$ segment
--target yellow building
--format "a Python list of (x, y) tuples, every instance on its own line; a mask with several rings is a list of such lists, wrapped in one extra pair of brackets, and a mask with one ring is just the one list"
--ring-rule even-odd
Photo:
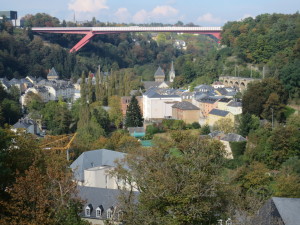
[(180, 120), (182, 120), (186, 123), (200, 122), (199, 121), (200, 113), (200, 109), (196, 106), (189, 102), (185, 101), (181, 102), (179, 102), (173, 105), (172, 108), (172, 118)]
[(212, 109), (208, 114), (206, 122), (208, 125), (212, 127), (215, 123), (216, 122), (221, 119), (228, 118), (230, 118), (233, 124), (234, 122), (234, 115), (231, 113), (227, 111), (223, 110), (216, 109)]

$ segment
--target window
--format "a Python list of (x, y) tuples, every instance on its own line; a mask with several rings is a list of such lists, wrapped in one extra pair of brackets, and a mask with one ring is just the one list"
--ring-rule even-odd
[(101, 217), (102, 214), (100, 209), (99, 206), (96, 210), (96, 217)]
[(90, 217), (91, 210), (89, 206), (88, 205), (85, 209), (85, 216)]
[(107, 211), (107, 219), (112, 219), (113, 215), (113, 209), (112, 211), (113, 207), (110, 207)]

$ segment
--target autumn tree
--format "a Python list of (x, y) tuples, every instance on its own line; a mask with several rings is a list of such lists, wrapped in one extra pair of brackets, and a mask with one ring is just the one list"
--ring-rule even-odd
[(42, 156), (44, 157), (44, 163), (42, 166), (37, 159), (26, 171), (22, 177), (19, 173), (16, 182), (8, 192), (11, 197), (10, 201), (4, 204), (7, 216), (2, 218), (2, 223), (5, 224), (75, 224), (81, 225), (86, 223), (82, 221), (78, 214), (81, 209), (81, 200), (76, 196), (77, 191), (76, 184), (72, 180), (73, 175), (71, 170), (67, 166), (67, 162), (63, 154), (58, 155), (56, 152)]
[(231, 118), (222, 118), (215, 122), (213, 129), (216, 130), (221, 131), (225, 133), (233, 133), (235, 130), (233, 122)]
[[(186, 224), (215, 223), (218, 218), (217, 213), (223, 213), (226, 205), (226, 195), (228, 196), (226, 185), (220, 176), (223, 159), (225, 152), (220, 142), (204, 139), (179, 132), (172, 135), (173, 141), (162, 140), (158, 146), (152, 149), (146, 151), (140, 150), (136, 150), (134, 154), (128, 155), (124, 162), (128, 166), (129, 170), (119, 168), (117, 175), (125, 181), (130, 183), (140, 191), (138, 203), (129, 204), (131, 200), (126, 201), (125, 214), (125, 222), (131, 224)], [(175, 155), (170, 152), (171, 147), (178, 148), (181, 153)]]

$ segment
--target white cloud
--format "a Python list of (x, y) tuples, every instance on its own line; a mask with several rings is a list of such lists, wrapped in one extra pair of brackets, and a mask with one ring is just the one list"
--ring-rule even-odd
[(242, 18), (239, 20), (243, 20), (249, 17), (250, 17), (254, 18), (255, 17), (249, 14), (244, 14)]
[(158, 21), (162, 21), (164, 20), (168, 22), (173, 21), (177, 21), (179, 12), (177, 9), (171, 6), (165, 5), (161, 5), (163, 6), (156, 6), (153, 10), (149, 11), (144, 10), (144, 9), (137, 12), (132, 18), (133, 22), (137, 23), (141, 23)]
[(153, 9), (150, 13), (153, 17), (154, 16), (171, 17), (176, 15), (178, 14), (178, 10), (172, 7), (172, 6), (165, 5), (163, 6), (158, 6)]
[(224, 22), (223, 20), (222, 22), (222, 19), (215, 17), (210, 13), (207, 13), (203, 15), (199, 17), (198, 17), (197, 21), (203, 23), (214, 24), (218, 24)]
[(149, 16), (148, 12), (147, 11), (143, 9), (143, 10), (138, 11), (133, 17), (132, 20), (133, 18), (133, 22), (138, 23), (145, 23), (147, 20)]
[(106, 0), (72, 0), (68, 5), (68, 9), (77, 12), (85, 12), (83, 13), (92, 12), (96, 12), (102, 9), (108, 9), (108, 7), (106, 4)]
[(115, 18), (117, 21), (122, 23), (123, 21), (124, 23), (129, 21), (131, 17), (131, 15), (127, 8), (119, 8), (114, 14)]

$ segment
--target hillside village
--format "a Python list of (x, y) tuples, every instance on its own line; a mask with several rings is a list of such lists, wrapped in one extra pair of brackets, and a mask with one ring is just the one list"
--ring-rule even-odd
[[(227, 118), (231, 121), (232, 125), (235, 123), (235, 116), (242, 113), (242, 100), (236, 97), (238, 92), (242, 90), (237, 86), (228, 84), (225, 86), (224, 82), (217, 81), (210, 85), (202, 84), (195, 87), (193, 91), (187, 90), (183, 88), (179, 89), (172, 88), (172, 83), (176, 75), (175, 74), (173, 62), (172, 61), (169, 76), (166, 76), (160, 66), (154, 74), (154, 81), (146, 81), (142, 82), (144, 89), (138, 90), (132, 90), (131, 93), (136, 96), (144, 119), (144, 129), (148, 124), (155, 123), (161, 123), (163, 119), (169, 119), (182, 120), (187, 124), (198, 123), (202, 126), (206, 124), (212, 128), (218, 120)], [(80, 91), (81, 77), (74, 83), (60, 79), (53, 67), (49, 72), (46, 79), (40, 77), (36, 78), (28, 76), (24, 79), (16, 79), (8, 80), (5, 78), (1, 78), (1, 83), (4, 89), (8, 91), (13, 86), (18, 87), (21, 93), (20, 102), (26, 108), (26, 99), (29, 98), (30, 93), (34, 93), (41, 97), (42, 101), (46, 103), (50, 101), (57, 101), (61, 99), (65, 100), (71, 104), (80, 98)], [(126, 114), (126, 110), (132, 96), (122, 96), (120, 104), (122, 111), (124, 117)], [(92, 84), (96, 86), (95, 75), (92, 78)], [(20, 122), (14, 126), (20, 128)], [(246, 80), (246, 78), (237, 78), (235, 79)], [(252, 79), (253, 82), (259, 79)], [(86, 83), (88, 82), (88, 78), (86, 78)], [(42, 130), (41, 126), (38, 130)], [(247, 81), (249, 84), (249, 77)]]
[[(254, 225), (298, 225), (300, 205), (300, 167), (299, 64), (300, 47), (299, 32), (299, 14), (266, 14), (226, 23), (217, 36), (179, 33), (128, 33), (99, 35), (75, 53), (68, 53), (69, 49), (79, 40), (81, 35), (39, 34), (30, 28), (40, 26), (70, 29), (85, 27), (115, 27), (132, 26), (132, 24), (104, 23), (96, 20), (81, 22), (61, 22), (56, 18), (46, 14), (28, 15), (22, 18), (22, 27), (14, 27), (17, 11), (0, 11), (0, 108), (0, 224), (109, 225), (171, 224), (176, 225), (204, 224), (219, 225), (249, 224)], [(153, 26), (168, 26), (194, 29), (197, 25), (190, 23), (185, 25), (179, 20), (176, 24), (140, 24), (132, 27)]]

